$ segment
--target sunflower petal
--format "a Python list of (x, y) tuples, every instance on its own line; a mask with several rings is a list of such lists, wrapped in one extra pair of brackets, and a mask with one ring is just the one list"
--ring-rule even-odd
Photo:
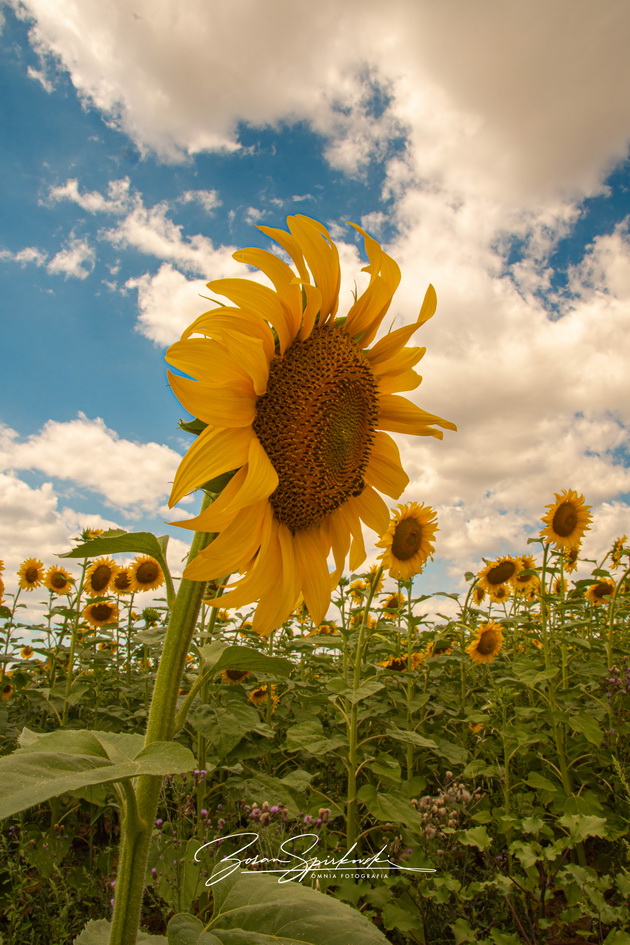
[(207, 312), (200, 316), (196, 320), (186, 331), (182, 337), (186, 339), (193, 333), (200, 333), (221, 340), (225, 332), (237, 332), (241, 334), (258, 338), (262, 343), (268, 360), (272, 359), (275, 353), (275, 341), (270, 327), (263, 319), (239, 308), (228, 306), (223, 306)]
[(188, 564), (184, 572), (184, 577), (191, 580), (211, 580), (239, 570), (244, 564), (248, 562), (260, 547), (266, 530), (271, 526), (271, 510), (267, 501), (243, 509), (228, 528), (219, 535)]
[(335, 316), (337, 309), (340, 284), (340, 272), (338, 251), (327, 230), (322, 224), (303, 215), (296, 215), (288, 218), (287, 223), (292, 234), (296, 239), (312, 274), (314, 282), (322, 294), (322, 302), (319, 325), (323, 325)]
[(302, 318), (302, 303), (300, 289), (295, 283), (294, 272), (276, 255), (260, 248), (245, 248), (234, 253), (233, 258), (238, 261), (256, 267), (268, 277), (273, 284), (279, 299), (284, 308), (288, 318), (290, 331), (295, 336), (300, 326)]
[(405, 398), (394, 395), (384, 394), (379, 397), (379, 413), (378, 426), (383, 429), (396, 432), (419, 435), (438, 435), (441, 439), (442, 433), (430, 431), (429, 425), (436, 424), (446, 429), (457, 430), (456, 425), (451, 422), (423, 410)]
[(374, 531), (380, 536), (388, 529), (390, 517), (388, 507), (380, 495), (370, 486), (366, 486), (360, 495), (349, 500), (349, 505), (367, 526)]
[(233, 388), (218, 388), (214, 385), (186, 378), (167, 372), (170, 385), (175, 395), (187, 411), (204, 422), (219, 427), (244, 427), (252, 424), (256, 414), (256, 396), (253, 391), (249, 393)]
[(327, 554), (322, 533), (318, 528), (312, 528), (295, 534), (293, 543), (297, 569), (304, 600), (314, 623), (317, 625), (323, 621), (330, 602), (331, 591), (329, 574), (327, 564)]
[(208, 368), (212, 365), (212, 381), (219, 385), (241, 384), (251, 381), (251, 377), (241, 365), (236, 363), (225, 346), (216, 340), (196, 338), (176, 342), (170, 346), (165, 356), (165, 360), (173, 367), (187, 375), (197, 378), (206, 378), (208, 374)]
[(409, 482), (409, 478), (402, 467), (398, 448), (395, 441), (387, 434), (377, 430), (374, 439), (374, 443), (365, 475), (366, 482), (387, 495), (395, 499), (399, 498)]
[(416, 330), (432, 317), (436, 310), (437, 304), (437, 299), (434, 287), (430, 284), (427, 290), (418, 318), (414, 323), (391, 332), (377, 342), (374, 346), (366, 355), (373, 365), (390, 358), (405, 346)]
[(239, 491), (225, 507), (225, 511), (229, 512), (235, 508), (251, 505), (263, 499), (267, 499), (276, 489), (279, 481), (277, 473), (257, 437), (254, 436), (250, 444), (248, 458), (246, 477)]
[(229, 278), (211, 281), (207, 284), (209, 289), (228, 298), (237, 305), (259, 317), (273, 325), (278, 335), (282, 353), (290, 344), (294, 338), (289, 325), (286, 311), (282, 305), (275, 291), (268, 287), (245, 279)]
[(251, 428), (217, 429), (207, 427), (193, 442), (184, 456), (176, 473), (169, 501), (170, 508), (185, 495), (199, 486), (221, 474), (240, 467), (247, 461), (250, 444), (255, 435)]
[(299, 585), (294, 552), (293, 537), (287, 527), (280, 524), (277, 532), (280, 566), (276, 573), (280, 575), (280, 580), (268, 594), (260, 600), (253, 618), (252, 627), (259, 635), (267, 636), (287, 619), (295, 607), (299, 594)]

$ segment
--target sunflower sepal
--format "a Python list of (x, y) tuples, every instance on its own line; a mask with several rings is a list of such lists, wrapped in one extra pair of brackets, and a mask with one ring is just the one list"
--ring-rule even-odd
[(198, 418), (194, 418), (189, 421), (179, 420), (178, 425), (179, 429), (194, 435), (197, 436), (206, 428), (208, 424)]
[(217, 496), (221, 493), (237, 472), (237, 470), (230, 470), (206, 482), (198, 488), (212, 496)]

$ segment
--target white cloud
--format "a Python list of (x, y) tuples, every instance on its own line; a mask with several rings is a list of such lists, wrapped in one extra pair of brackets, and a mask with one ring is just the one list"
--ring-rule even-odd
[(108, 504), (129, 518), (145, 513), (155, 512), (167, 495), (181, 457), (171, 448), (155, 443), (137, 443), (121, 438), (99, 418), (92, 420), (80, 412), (76, 420), (65, 422), (48, 421), (39, 432), (20, 442), (17, 432), (1, 427), (0, 454), (3, 467), (10, 470), (36, 470), (46, 475), (71, 482), (103, 497)]
[(199, 203), (208, 213), (212, 213), (216, 208), (223, 205), (216, 190), (188, 190), (183, 193), (179, 199), (184, 203)]
[(109, 182), (107, 188), (107, 197), (96, 191), (80, 193), (78, 179), (69, 179), (65, 184), (50, 188), (49, 199), (52, 203), (64, 200), (69, 200), (76, 203), (83, 209), (91, 213), (109, 213), (122, 214), (130, 207), (130, 182), (129, 177)]
[(33, 79), (39, 82), (46, 92), (50, 94), (54, 90), (54, 86), (42, 71), (34, 69), (33, 67), (29, 66), (27, 72), (28, 77)]
[(33, 264), (39, 267), (45, 264), (47, 257), (45, 253), (36, 247), (27, 247), (14, 253), (7, 250), (0, 250), (0, 260), (5, 261), (12, 261), (17, 262), (24, 266), (29, 264)]
[(94, 250), (85, 239), (71, 238), (65, 247), (61, 250), (48, 262), (47, 271), (51, 274), (63, 274), (66, 278), (71, 277), (83, 280), (90, 274), (94, 267), (96, 255)]

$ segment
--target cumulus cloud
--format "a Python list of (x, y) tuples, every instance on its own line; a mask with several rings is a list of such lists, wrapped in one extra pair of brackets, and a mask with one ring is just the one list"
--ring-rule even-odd
[(62, 249), (48, 262), (47, 271), (52, 274), (63, 274), (66, 278), (71, 277), (83, 280), (90, 274), (94, 267), (96, 256), (95, 252), (86, 239), (73, 238), (68, 241), (66, 246)]
[(183, 193), (179, 199), (183, 203), (199, 203), (208, 213), (212, 213), (217, 207), (221, 206), (222, 202), (216, 190), (188, 190)]
[(67, 180), (65, 184), (50, 188), (48, 199), (51, 203), (58, 202), (64, 200), (72, 201), (90, 213), (111, 213), (120, 214), (125, 212), (130, 204), (130, 181), (128, 177), (122, 179), (109, 182), (107, 188), (107, 196), (97, 191), (81, 193), (77, 178)]
[(23, 266), (33, 264), (39, 267), (45, 264), (47, 257), (45, 253), (36, 247), (26, 247), (14, 253), (8, 250), (0, 250), (0, 260), (7, 261), (13, 261), (19, 263)]
[(166, 497), (181, 456), (168, 447), (154, 443), (137, 443), (121, 438), (99, 418), (90, 419), (80, 412), (76, 420), (65, 422), (48, 421), (38, 433), (22, 441), (16, 432), (6, 427), (1, 428), (0, 452), (3, 468), (11, 470), (36, 470), (47, 476), (69, 481), (103, 497), (107, 503), (129, 518), (145, 513), (154, 513)]

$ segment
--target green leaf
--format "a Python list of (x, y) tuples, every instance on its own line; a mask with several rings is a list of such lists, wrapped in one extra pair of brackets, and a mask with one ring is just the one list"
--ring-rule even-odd
[(575, 731), (584, 735), (589, 742), (595, 745), (599, 745), (605, 735), (593, 717), (584, 714), (579, 716), (569, 717), (569, 726)]
[(145, 774), (164, 775), (189, 771), (194, 767), (194, 757), (188, 749), (176, 742), (154, 742), (145, 749), (142, 736), (122, 733), (61, 730), (42, 735), (26, 730), (21, 735), (21, 747), (11, 754), (0, 758), (0, 782), (2, 786), (0, 797), (0, 820), (59, 795), (91, 785), (108, 783)]
[(554, 783), (536, 771), (532, 771), (527, 775), (526, 783), (530, 786), (537, 789), (549, 791), (555, 793), (561, 790), (560, 785)]
[(186, 913), (181, 913), (176, 915), (169, 921), (167, 929), (167, 937), (168, 945), (220, 945), (220, 940), (216, 936), (209, 932), (204, 932), (204, 925), (195, 917)]
[[(79, 935), (74, 940), (73, 945), (109, 945), (111, 933), (111, 923), (106, 920), (90, 920)], [(145, 932), (139, 931), (136, 940), (136, 945), (169, 945), (169, 941), (165, 936), (149, 934)], [(208, 945), (214, 945), (214, 943), (208, 943)], [(199, 945), (206, 945), (200, 942)]]
[(166, 567), (163, 550), (163, 543), (169, 539), (167, 535), (159, 539), (151, 533), (147, 532), (130, 533), (122, 530), (112, 530), (107, 533), (82, 543), (68, 552), (57, 555), (63, 558), (88, 558), (120, 553), (127, 553), (144, 554), (153, 557)]
[(278, 879), (252, 872), (237, 875), (233, 874), (212, 885), (215, 912), (210, 923), (210, 929), (223, 945), (347, 945), (354, 942), (364, 945), (388, 945), (387, 940), (371, 921), (356, 910), (334, 898), (293, 882), (278, 883)]
[(609, 933), (604, 941), (603, 945), (630, 945), (630, 934), (627, 933), (618, 929), (614, 929)]
[(576, 814), (566, 814), (559, 818), (558, 823), (566, 828), (569, 832), (572, 840), (577, 842), (583, 840), (589, 836), (607, 837), (608, 827), (606, 819), (596, 815)]
[(380, 821), (406, 824), (417, 823), (419, 817), (418, 812), (404, 795), (396, 793), (387, 793), (379, 792), (373, 784), (364, 784), (358, 792), (358, 798), (367, 808), (370, 813)]
[(229, 669), (249, 670), (253, 672), (261, 672), (279, 676), (288, 676), (296, 665), (286, 658), (269, 656), (251, 647), (232, 645), (226, 645), (220, 642), (216, 642), (200, 648), (200, 653), (204, 661), (204, 670), (211, 670), (216, 673)]
[(285, 751), (303, 751), (316, 756), (323, 755), (345, 744), (345, 738), (338, 736), (332, 736), (324, 731), (320, 721), (317, 719), (292, 725), (287, 731), (286, 736)]
[(485, 826), (483, 825), (463, 831), (459, 837), (461, 843), (468, 846), (474, 846), (483, 851), (487, 850), (491, 846), (492, 840), (488, 834)]
[(198, 733), (207, 738), (211, 745), (211, 750), (215, 760), (221, 760), (232, 751), (245, 735), (251, 732), (256, 732), (261, 735), (268, 736), (272, 734), (271, 730), (261, 721), (259, 713), (252, 706), (238, 703), (231, 703), (229, 707), (212, 706), (203, 704), (194, 707), (189, 716), (189, 721)]

